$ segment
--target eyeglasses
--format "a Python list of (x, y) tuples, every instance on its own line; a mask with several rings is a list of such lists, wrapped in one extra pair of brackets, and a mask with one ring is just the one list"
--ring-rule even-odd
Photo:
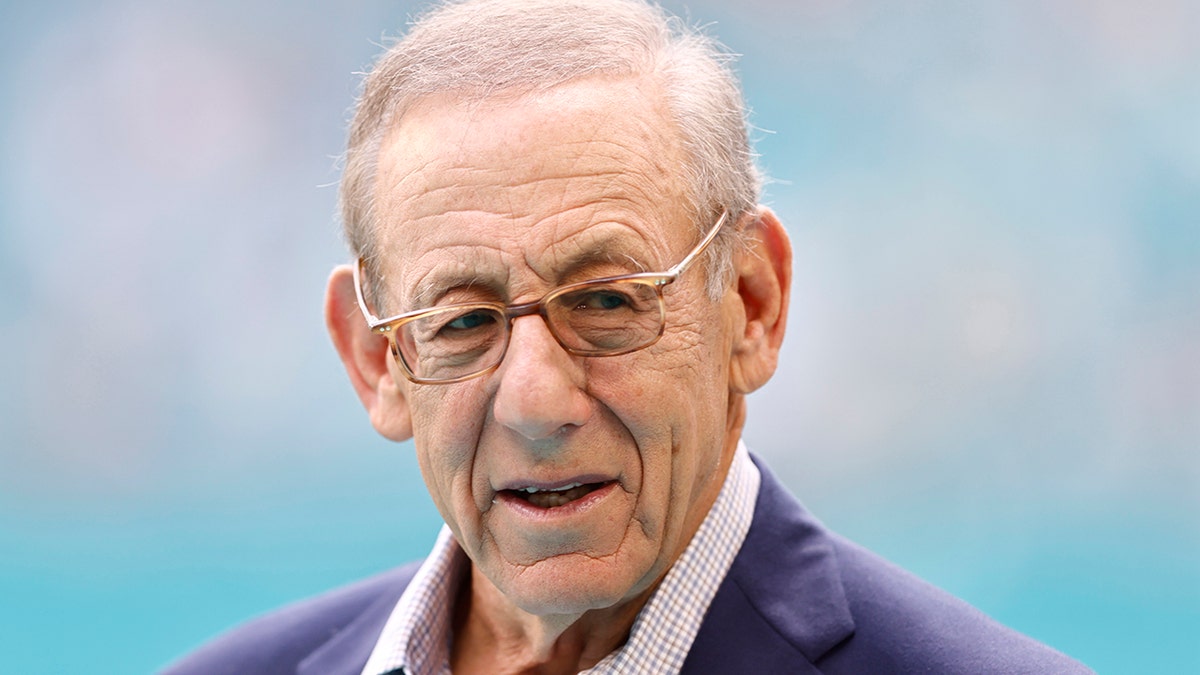
[(589, 357), (614, 356), (639, 350), (654, 344), (663, 334), (665, 323), (664, 287), (677, 279), (715, 238), (727, 219), (727, 210), (699, 243), (680, 262), (663, 273), (638, 273), (607, 277), (556, 287), (537, 301), (513, 305), (486, 302), (453, 304), (417, 310), (379, 320), (368, 308), (362, 286), (364, 260), (359, 258), (353, 270), (358, 303), (371, 331), (387, 336), (393, 354), (406, 378), (417, 384), (450, 384), (490, 373), (501, 364), (509, 343), (512, 319), (539, 313), (555, 340), (570, 354)]

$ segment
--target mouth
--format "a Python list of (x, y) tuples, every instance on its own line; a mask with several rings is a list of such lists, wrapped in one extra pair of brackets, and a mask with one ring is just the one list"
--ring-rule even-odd
[(585, 483), (574, 482), (558, 487), (552, 488), (526, 487), (504, 490), (500, 492), (541, 509), (553, 509), (567, 505), (615, 482), (616, 481), (603, 481), (605, 482)]

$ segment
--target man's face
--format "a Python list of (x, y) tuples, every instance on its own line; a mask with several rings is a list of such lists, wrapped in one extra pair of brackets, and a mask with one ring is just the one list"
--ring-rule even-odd
[[(706, 297), (704, 265), (696, 265), (665, 291), (667, 315), (664, 337), (647, 349), (615, 357), (581, 358), (563, 351), (538, 315), (515, 319), (505, 360), (495, 372), (469, 381), (444, 385), (411, 385), (391, 369), (406, 391), (421, 472), (437, 507), (478, 569), (515, 605), (535, 614), (567, 614), (617, 605), (648, 589), (680, 554), (720, 489), (727, 413), (732, 294), (716, 303)], [(483, 299), (511, 304), (535, 300), (557, 285), (617, 274), (664, 270), (680, 260), (710, 223), (693, 223), (683, 205), (682, 148), (655, 86), (638, 79), (595, 79), (572, 83), (544, 93), (465, 104), (448, 95), (425, 98), (406, 114), (382, 145), (377, 187), (385, 314), (394, 314), (437, 304)]]

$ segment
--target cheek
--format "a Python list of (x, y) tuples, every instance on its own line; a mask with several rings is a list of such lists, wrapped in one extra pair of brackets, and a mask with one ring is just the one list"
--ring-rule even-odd
[(646, 466), (645, 507), (670, 532), (677, 533), (699, 502), (707, 498), (707, 488), (718, 469), (725, 438), (728, 410), (728, 344), (716, 315), (711, 316), (681, 316), (659, 343), (646, 352), (646, 363), (633, 371), (646, 374), (628, 389), (637, 389), (644, 404), (636, 419), (649, 425), (658, 424), (658, 433), (667, 437), (655, 445), (659, 452), (644, 451), (643, 462)]
[(479, 404), (467, 400), (462, 394), (468, 391), (453, 392), (451, 387), (436, 386), (412, 396), (412, 402), (416, 452), (423, 478), (433, 500), (447, 522), (452, 523), (469, 518), (468, 510), (474, 510), (471, 494), (471, 485), (481, 414), (467, 412), (471, 410), (479, 411)]
[(723, 355), (719, 333), (714, 330), (705, 331), (702, 321), (677, 324), (657, 344), (639, 354), (641, 358), (626, 370), (630, 374), (622, 381), (623, 395), (615, 400), (640, 421), (668, 427), (677, 446), (692, 447), (697, 440), (709, 440), (709, 434), (723, 427), (727, 388), (728, 357)]
[(695, 340), (680, 349), (668, 349), (656, 354), (653, 347), (626, 363), (598, 358), (588, 373), (591, 392), (612, 414), (636, 444), (636, 455), (632, 459), (640, 464), (641, 481), (638, 487), (637, 517), (647, 537), (656, 541), (671, 535), (690, 508), (704, 457), (710, 454), (708, 445), (721, 442), (724, 417), (721, 390), (699, 381), (695, 359), (702, 356), (711, 358)]

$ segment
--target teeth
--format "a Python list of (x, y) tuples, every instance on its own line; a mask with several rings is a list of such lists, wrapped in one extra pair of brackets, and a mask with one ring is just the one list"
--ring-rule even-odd
[(517, 491), (524, 492), (530, 494), (534, 494), (542, 492), (561, 492), (582, 486), (582, 483), (570, 483), (570, 484), (557, 488), (543, 490), (543, 489), (532, 487), (519, 488)]

